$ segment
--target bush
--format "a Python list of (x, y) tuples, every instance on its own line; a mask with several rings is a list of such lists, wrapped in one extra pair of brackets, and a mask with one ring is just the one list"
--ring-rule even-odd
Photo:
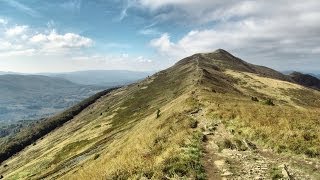
[(160, 116), (160, 111), (161, 113), (160, 109), (158, 109), (156, 114), (156, 118), (159, 118)]
[(194, 128), (193, 129), (198, 127), (198, 121), (194, 119), (192, 119), (190, 123), (190, 128)]
[(203, 165), (201, 163), (201, 159), (203, 151), (201, 144), (202, 142), (203, 136), (201, 132), (195, 134), (191, 140), (191, 143), (187, 145), (186, 146), (181, 153), (177, 153), (177, 154), (164, 161), (164, 167), (162, 170), (166, 177), (168, 177), (176, 179), (187, 179), (187, 177), (191, 177), (195, 175), (197, 176), (192, 179), (202, 180), (207, 179)]
[(271, 175), (272, 180), (276, 180), (284, 178), (283, 177), (282, 171), (278, 168), (277, 167), (273, 167), (270, 173)]
[(240, 151), (246, 151), (248, 149), (242, 141), (238, 139), (235, 139), (236, 148)]
[(93, 159), (95, 160), (99, 158), (100, 156), (100, 154), (96, 154)]
[(313, 148), (310, 148), (305, 151), (305, 155), (310, 158), (314, 158), (319, 156), (320, 154), (320, 152), (317, 150)]
[(251, 100), (254, 101), (259, 102), (258, 98), (256, 97), (251, 97)]
[(287, 151), (287, 147), (284, 145), (278, 145), (278, 147), (276, 149), (278, 153), (282, 153)]
[(236, 147), (232, 142), (232, 141), (228, 139), (224, 139), (224, 140), (218, 143), (218, 146), (220, 150), (227, 149), (235, 149)]
[(275, 106), (275, 105), (271, 99), (268, 99), (264, 101), (264, 104), (267, 105), (271, 106)]

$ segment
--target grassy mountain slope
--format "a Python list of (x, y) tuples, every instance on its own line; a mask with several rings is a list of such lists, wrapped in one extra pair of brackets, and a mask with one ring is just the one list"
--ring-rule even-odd
[[(147, 178), (160, 179), (177, 179), (182, 177), (193, 179), (219, 179), (223, 177), (252, 179), (258, 177), (269, 178), (285, 177), (285, 172), (294, 178), (311, 178), (316, 179), (320, 177), (319, 170), (320, 138), (317, 134), (320, 129), (319, 125), (320, 92), (294, 83), (288, 77), (268, 68), (252, 65), (241, 60), (221, 49), (213, 53), (193, 55), (180, 61), (172, 67), (156, 74), (142, 81), (116, 90), (102, 97), (61, 127), (50, 133), (12, 158), (4, 162), (5, 167), (1, 167), (0, 172), (7, 179), (39, 179), (43, 178), (54, 179), (135, 179)], [(248, 171), (259, 166), (259, 170)]]

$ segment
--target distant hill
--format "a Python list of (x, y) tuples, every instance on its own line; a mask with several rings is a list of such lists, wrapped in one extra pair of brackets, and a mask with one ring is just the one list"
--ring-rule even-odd
[(122, 85), (132, 83), (138, 80), (140, 80), (146, 77), (152, 73), (150, 72), (140, 72), (136, 71), (118, 70), (90, 70), (88, 71), (81, 71), (62, 73), (45, 73), (42, 75), (46, 75), (52, 77), (59, 77), (71, 81), (75, 83), (86, 85), (96, 85), (108, 87)]
[(0, 71), (0, 75), (14, 74), (22, 74), (20, 73), (12, 72), (8, 71)]
[(297, 83), (304, 86), (313, 88), (318, 89), (320, 89), (320, 79), (317, 78), (313, 76), (308, 74), (304, 74), (299, 72), (294, 72), (290, 74), (290, 77)]
[(62, 110), (103, 89), (102, 87), (84, 85), (80, 85), (64, 79), (60, 78), (35, 75), (19, 75), (10, 74), (6, 75), (0, 75), (0, 123), (9, 123), (21, 120), (37, 119), (43, 117), (50, 115)]

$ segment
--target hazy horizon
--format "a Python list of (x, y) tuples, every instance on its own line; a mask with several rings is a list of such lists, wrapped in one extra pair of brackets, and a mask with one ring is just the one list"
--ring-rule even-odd
[(33, 75), (40, 74), (58, 74), (71, 73), (82, 72), (99, 71), (121, 71), (138, 72), (155, 72), (157, 71), (153, 71), (149, 70), (151, 71), (145, 70), (146, 71), (140, 70), (134, 70), (118, 69), (83, 69), (85, 70), (68, 71), (55, 71), (41, 72), (43, 71), (37, 72), (25, 72), (9, 71), (4, 71), (0, 70), (0, 73), (5, 73), (22, 74), (31, 74), (29, 75), (35, 74)]

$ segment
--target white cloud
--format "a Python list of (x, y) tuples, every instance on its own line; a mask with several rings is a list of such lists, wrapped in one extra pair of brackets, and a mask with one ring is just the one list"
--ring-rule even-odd
[(26, 31), (28, 28), (28, 26), (24, 25), (20, 26), (16, 25), (15, 27), (10, 28), (5, 31), (5, 34), (8, 36), (16, 36), (21, 35), (26, 32)]
[[(291, 1), (286, 0), (276, 1), (237, 1), (230, 5), (231, 0), (223, 3), (213, 1), (196, 4), (196, 1), (183, 1), (167, 0), (151, 5), (151, 1), (145, 0), (141, 0), (144, 4), (154, 11), (172, 5), (177, 9), (181, 9), (189, 15), (187, 16), (180, 16), (180, 18), (196, 20), (199, 23), (205, 23), (213, 21), (214, 25), (208, 25), (203, 28), (196, 29), (191, 30), (181, 38), (176, 41), (171, 40), (169, 34), (165, 33), (158, 37), (150, 41), (150, 45), (155, 48), (162, 54), (168, 56), (177, 60), (191, 54), (202, 52), (209, 52), (219, 48), (224, 48), (242, 57), (252, 59), (253, 62), (261, 64), (270, 65), (265, 62), (268, 60), (273, 60), (272, 66), (277, 67), (284, 64), (290, 65), (290, 62), (295, 62), (304, 57), (303, 61), (307, 59), (315, 64), (320, 65), (318, 58), (320, 54), (319, 48), (320, 40), (319, 31), (320, 33), (320, 15), (319, 11), (320, 7), (320, 3), (314, 0), (304, 1), (305, 2), (295, 0)], [(173, 15), (169, 21), (175, 21)], [(191, 9), (185, 8), (195, 5)], [(199, 14), (203, 14), (201, 19)], [(212, 5), (217, 2), (216, 6)], [(208, 7), (204, 7), (207, 3)]]
[(144, 57), (144, 56), (140, 56), (136, 58), (137, 61), (141, 63), (150, 63), (153, 61), (150, 59)]
[[(204, 5), (210, 3), (210, 1), (203, 1), (200, 4), (199, 1), (193, 0), (139, 0), (138, 2), (142, 5), (151, 8), (153, 10), (160, 8), (164, 6), (173, 5), (187, 6), (194, 5), (199, 5), (203, 4)], [(214, 0), (211, 1), (213, 3), (218, 3)]]
[(30, 38), (30, 42), (42, 47), (44, 48), (42, 49), (66, 49), (79, 48), (83, 48), (92, 46), (93, 42), (90, 38), (84, 37), (77, 34), (72, 33), (60, 34), (56, 33), (56, 31), (52, 30), (49, 34), (45, 35), (40, 33), (35, 35)]
[(139, 30), (139, 32), (137, 33), (144, 35), (157, 35), (161, 34), (157, 29), (153, 28), (148, 28), (144, 29)]
[(0, 38), (0, 52), (2, 51), (6, 51), (19, 50), (23, 49), (23, 46), (18, 44), (14, 44), (10, 42), (6, 41), (2, 39), (2, 41)]
[(0, 25), (4, 25), (8, 24), (8, 20), (1, 18), (0, 19)]
[(170, 42), (170, 38), (168, 34), (169, 33), (165, 33), (159, 38), (151, 40), (150, 44), (153, 46), (158, 48), (159, 50), (164, 52), (171, 48), (171, 46), (174, 44)]
[(70, 58), (76, 63), (86, 64), (88, 68), (89, 67), (92, 67), (92, 69), (115, 69), (124, 70), (122, 69), (131, 70), (150, 71), (151, 69), (153, 70), (159, 68), (157, 64), (152, 60), (143, 56), (129, 56), (129, 54), (123, 53), (124, 54), (115, 55), (113, 54), (101, 55), (95, 54), (97, 55), (87, 55), (77, 56)]
[(35, 55), (36, 50), (34, 49), (23, 49), (21, 50), (14, 50), (3, 52), (0, 53), (0, 57), (4, 57), (17, 56), (31, 56)]
[(225, 1), (217, 0), (204, 0), (200, 2), (197, 0), (141, 0), (136, 1), (136, 7), (142, 7), (150, 9), (153, 13), (157, 15), (157, 19), (161, 21), (177, 20), (181, 20), (188, 23), (194, 23), (201, 24), (206, 23), (212, 21), (229, 19), (236, 16), (247, 16), (259, 10), (259, 4), (255, 1), (249, 0), (245, 1), (231, 0), (223, 0)]
[(124, 53), (120, 55), (123, 57), (126, 58), (130, 57), (129, 56), (129, 54), (125, 53)]
[(47, 29), (44, 29), (43, 32), (38, 32), (26, 25), (17, 25), (10, 27), (3, 27), (4, 32), (0, 32), (0, 53), (2, 57), (6, 56), (10, 56), (37, 55), (49, 55), (47, 54), (55, 55), (59, 55), (71, 53), (72, 54), (76, 50), (87, 48), (91, 47), (94, 43), (92, 39), (73, 33), (68, 33), (62, 34), (58, 33), (54, 30), (49, 30), (49, 34)]

